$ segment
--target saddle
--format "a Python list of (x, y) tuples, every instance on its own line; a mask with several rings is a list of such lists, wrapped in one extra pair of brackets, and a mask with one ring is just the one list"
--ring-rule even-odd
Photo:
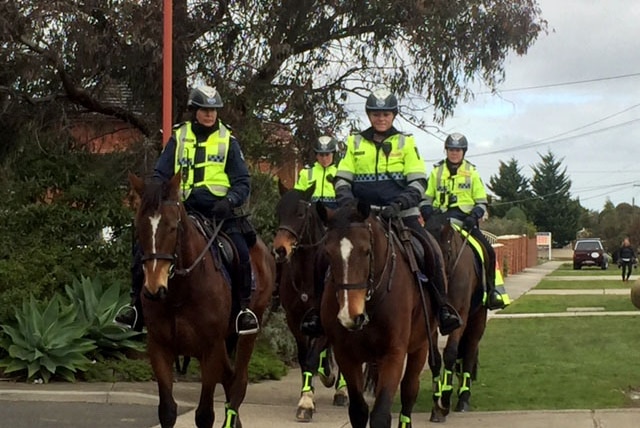
[(216, 233), (216, 228), (212, 220), (197, 212), (193, 212), (188, 215), (208, 242), (215, 233), (216, 236), (210, 248), (211, 253), (215, 264), (217, 268), (224, 267), (227, 274), (238, 265), (239, 260), (237, 250), (231, 239), (220, 228)]

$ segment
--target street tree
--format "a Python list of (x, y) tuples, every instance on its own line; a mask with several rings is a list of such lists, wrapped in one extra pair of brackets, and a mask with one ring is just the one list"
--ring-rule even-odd
[[(416, 103), (402, 106), (402, 112), (421, 125), (425, 106), (432, 108), (433, 119), (440, 120), (452, 113), (459, 100), (473, 96), (468, 83), (479, 78), (492, 89), (505, 78), (504, 60), (511, 51), (523, 55), (546, 27), (537, 0), (462, 0), (458, 1), (420, 0), (377, 1), (249, 0), (173, 0), (173, 117), (177, 122), (184, 111), (189, 85), (203, 81), (217, 87), (226, 101), (222, 116), (244, 139), (243, 144), (250, 156), (270, 156), (274, 148), (265, 144), (263, 122), (270, 121), (288, 126), (303, 143), (321, 132), (334, 133), (350, 121), (350, 103), (364, 97), (375, 85), (386, 84), (404, 100), (417, 93)], [(6, 59), (0, 74), (0, 98), (5, 114), (26, 105), (57, 105), (48, 112), (58, 119), (68, 118), (69, 110), (86, 111), (123, 119), (149, 137), (160, 140), (162, 79), (162, 2), (151, 0), (90, 0), (75, 2), (24, 0), (0, 4), (0, 56)]]
[(529, 180), (522, 175), (520, 166), (515, 158), (511, 158), (508, 163), (500, 161), (498, 174), (490, 177), (488, 187), (498, 199), (493, 200), (489, 208), (489, 212), (491, 216), (504, 217), (512, 208), (516, 207), (521, 209), (526, 214), (528, 206), (531, 200), (532, 194), (530, 187)]
[(550, 151), (545, 154), (539, 154), (541, 161), (532, 167), (533, 171), (533, 176), (531, 180), (531, 187), (534, 197), (530, 207), (531, 218), (539, 231), (551, 232), (555, 245), (564, 246), (575, 239), (578, 228), (578, 223), (581, 213), (581, 207), (578, 199), (572, 199), (570, 194), (571, 182), (567, 175), (566, 168), (562, 166), (562, 159), (557, 159)]

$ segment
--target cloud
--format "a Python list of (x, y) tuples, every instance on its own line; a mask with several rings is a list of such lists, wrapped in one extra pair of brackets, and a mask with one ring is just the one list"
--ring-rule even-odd
[[(572, 182), (572, 193), (588, 209), (601, 210), (608, 197), (615, 204), (640, 200), (640, 175), (640, 120), (640, 100), (640, 3), (633, 0), (596, 1), (592, 0), (539, 0), (543, 16), (548, 21), (550, 33), (540, 36), (527, 55), (521, 57), (514, 55), (506, 61), (506, 79), (500, 86), (498, 95), (488, 94), (486, 88), (478, 90), (475, 100), (458, 106), (453, 117), (446, 120), (441, 129), (446, 132), (463, 132), (471, 142), (467, 158), (477, 165), (485, 182), (498, 172), (499, 162), (516, 158), (524, 175), (531, 176), (530, 166), (540, 162), (539, 153), (553, 152), (566, 168)], [(442, 142), (446, 134), (430, 135), (415, 130), (419, 148), (428, 165), (443, 157)], [(540, 87), (536, 89), (514, 90), (530, 87)], [(618, 76), (637, 74), (630, 77)]]

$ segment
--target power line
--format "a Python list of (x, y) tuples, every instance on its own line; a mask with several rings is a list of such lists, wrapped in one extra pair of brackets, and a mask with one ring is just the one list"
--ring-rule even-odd
[[(497, 90), (498, 93), (514, 92), (521, 91), (540, 89), (564, 86), (568, 86), (589, 83), (599, 82), (611, 80), (626, 79), (624, 78), (636, 77), (640, 76), (640, 73), (632, 73), (628, 74), (604, 77), (589, 79), (585, 80), (571, 81), (556, 83), (537, 85), (524, 87), (505, 89)], [(488, 91), (483, 92), (479, 92), (478, 95), (494, 94), (494, 92)]]

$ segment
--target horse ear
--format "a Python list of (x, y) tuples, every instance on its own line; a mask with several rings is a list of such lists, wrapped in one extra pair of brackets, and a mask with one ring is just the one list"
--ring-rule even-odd
[(315, 205), (316, 211), (324, 225), (327, 226), (327, 224), (329, 220), (332, 216), (333, 214), (333, 210), (330, 212), (322, 202), (319, 201), (315, 203)]
[(311, 186), (304, 192), (304, 199), (308, 201), (309, 200), (310, 200), (315, 190), (316, 184), (316, 182), (314, 181)]
[(278, 187), (279, 195), (282, 196), (289, 190), (284, 184), (280, 178), (278, 178)]
[(144, 189), (144, 180), (132, 173), (130, 171), (128, 174), (128, 179), (130, 183), (132, 188), (139, 197), (143, 195), (142, 194)]
[(179, 192), (182, 174), (179, 170), (171, 179), (168, 184), (169, 184), (169, 193), (171, 197), (171, 199), (178, 200), (179, 200)]

